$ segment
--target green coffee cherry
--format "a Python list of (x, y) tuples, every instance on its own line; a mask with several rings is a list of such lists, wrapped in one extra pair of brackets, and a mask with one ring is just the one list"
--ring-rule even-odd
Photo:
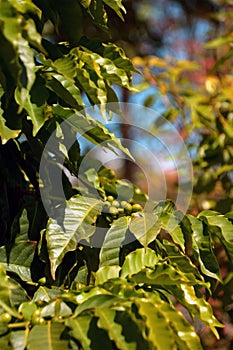
[(47, 322), (43, 319), (45, 318), (40, 317), (36, 317), (32, 319), (32, 325), (42, 325), (46, 323)]
[(142, 206), (141, 205), (136, 203), (137, 204), (133, 204), (132, 207), (132, 212), (134, 213), (135, 212), (142, 211)]
[(112, 202), (112, 206), (116, 207), (114, 208), (119, 208), (120, 206), (120, 205), (119, 201), (115, 200)]
[(41, 313), (42, 312), (38, 309), (34, 311), (32, 315), (32, 317), (36, 318), (34, 317), (40, 317)]
[(46, 322), (44, 318), (42, 317), (41, 316), (41, 311), (38, 309), (33, 312), (31, 320), (33, 326), (34, 325), (40, 325), (45, 323)]
[(121, 201), (121, 207), (124, 208), (129, 204), (127, 201)]
[(109, 209), (109, 213), (113, 216), (117, 216), (118, 214), (118, 209), (115, 207), (111, 206)]
[(0, 322), (7, 323), (9, 323), (11, 321), (12, 317), (9, 313), (2, 313), (0, 316)]
[(124, 214), (124, 208), (118, 208), (118, 212), (119, 216), (123, 216)]
[(115, 178), (115, 173), (111, 168), (108, 173), (108, 178), (111, 179)]
[(135, 188), (134, 192), (136, 192), (134, 193), (138, 195), (142, 194), (142, 192), (140, 188)]
[(107, 201), (110, 202), (112, 202), (116, 199), (114, 197), (110, 195), (110, 196), (107, 197)]
[(132, 210), (132, 205), (128, 203), (125, 207), (124, 210), (126, 214), (130, 214)]
[(39, 279), (38, 282), (40, 285), (45, 285), (46, 283), (46, 277), (43, 277)]

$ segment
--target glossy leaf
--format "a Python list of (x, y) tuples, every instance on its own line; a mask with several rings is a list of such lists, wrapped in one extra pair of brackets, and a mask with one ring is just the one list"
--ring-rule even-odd
[(13, 246), (8, 255), (5, 247), (0, 247), (0, 262), (5, 268), (8, 271), (16, 273), (22, 280), (27, 281), (31, 281), (31, 274), (30, 267), (31, 269), (31, 264), (33, 260), (36, 248), (36, 242), (29, 241), (28, 236), (29, 224), (26, 210), (24, 210), (19, 220), (20, 233), (18, 232)]
[(6, 121), (4, 117), (3, 116), (4, 111), (3, 110), (1, 106), (1, 99), (4, 93), (2, 86), (0, 84), (0, 133), (1, 143), (4, 144), (9, 140), (9, 139), (14, 138), (18, 136), (20, 132), (20, 130), (13, 130), (9, 129), (6, 125)]
[(120, 266), (116, 265), (117, 266), (111, 265), (113, 266), (103, 266), (98, 269), (95, 276), (95, 281), (96, 285), (102, 284), (110, 279), (117, 278), (119, 277), (119, 273), (121, 269), (120, 270)]
[(101, 28), (102, 30), (107, 31), (108, 29), (107, 23), (108, 21), (107, 13), (104, 7), (103, 1), (101, 0), (100, 0), (97, 2), (96, 2), (93, 0), (82, 0), (81, 3), (81, 4), (86, 10), (95, 24), (97, 26)]
[(188, 218), (191, 224), (192, 233), (191, 237), (192, 241), (192, 248), (196, 253), (197, 260), (200, 264), (200, 268), (202, 272), (208, 276), (215, 278), (221, 281), (219, 265), (214, 252), (212, 248), (211, 239), (210, 235), (204, 235), (204, 230), (203, 223), (199, 220), (191, 215), (187, 215)]
[(49, 288), (42, 286), (40, 286), (35, 293), (33, 297), (33, 301), (35, 302), (40, 301), (47, 302), (51, 302), (52, 300), (57, 298), (62, 292), (63, 291), (59, 289), (54, 287), (55, 288)]
[(123, 21), (123, 19), (122, 15), (120, 11), (121, 10), (125, 13), (126, 11), (123, 5), (122, 4), (122, 0), (103, 0), (105, 4), (112, 8)]
[(71, 330), (72, 337), (73, 337), (79, 341), (84, 349), (89, 350), (91, 350), (91, 340), (88, 335), (89, 327), (90, 327), (91, 317), (89, 316), (80, 316), (72, 320), (71, 318), (66, 321), (66, 326), (70, 328)]
[(211, 235), (215, 235), (219, 238), (223, 245), (227, 253), (230, 260), (231, 262), (233, 258), (233, 240), (232, 235), (233, 225), (230, 220), (222, 215), (216, 212), (212, 211), (204, 211), (199, 214), (200, 219), (201, 219), (208, 223), (208, 229)]
[(45, 306), (41, 309), (41, 316), (44, 317), (56, 317), (54, 316), (61, 317), (67, 317), (71, 315), (72, 315), (72, 311), (65, 302), (61, 301), (59, 299), (55, 301), (54, 301), (49, 304)]
[(37, 309), (35, 302), (31, 301), (29, 302), (25, 302), (21, 304), (20, 305), (18, 310), (20, 314), (22, 314), (25, 320), (30, 321), (33, 314)]
[(98, 199), (79, 196), (72, 197), (69, 201), (66, 202), (66, 206), (64, 212), (64, 218), (60, 224), (54, 219), (50, 218), (47, 225), (46, 234), (46, 238), (49, 257), (51, 265), (51, 272), (54, 279), (55, 277), (55, 272), (58, 266), (62, 261), (66, 253), (70, 251), (75, 250), (77, 245), (82, 239), (89, 240), (89, 237), (93, 235), (95, 231), (94, 223), (103, 206), (103, 202)]
[(1, 264), (0, 266), (0, 307), (6, 312), (15, 317), (19, 318), (19, 316), (14, 307), (12, 303), (11, 294), (11, 290), (15, 288), (16, 288), (14, 284), (11, 284), (4, 268)]
[(46, 86), (58, 96), (65, 102), (73, 108), (78, 108), (76, 109), (84, 108), (84, 105), (81, 99), (81, 93), (79, 89), (68, 79), (64, 78), (64, 76), (56, 74), (47, 75), (46, 84)]
[(154, 348), (161, 350), (165, 348), (169, 350), (174, 349), (175, 343), (173, 335), (172, 328), (170, 328), (165, 316), (158, 308), (157, 306), (150, 302), (145, 299), (143, 300), (137, 300), (137, 304), (139, 307), (139, 311), (140, 315), (144, 318), (148, 331), (148, 339), (151, 343)]
[(167, 264), (164, 262), (158, 262), (154, 269), (149, 268), (145, 268), (141, 271), (133, 275), (132, 275), (131, 279), (138, 284), (143, 283), (150, 285), (161, 286), (165, 288), (170, 285), (174, 285), (178, 284), (180, 285), (184, 284), (193, 285), (193, 284), (200, 285), (209, 285), (202, 281), (198, 281), (192, 273), (184, 273), (180, 270), (171, 265)]
[(202, 297), (197, 297), (193, 286), (183, 284), (178, 287), (170, 287), (170, 292), (175, 295), (177, 300), (187, 308), (192, 315), (198, 318), (208, 326), (217, 338), (219, 338), (218, 332), (215, 327), (223, 327), (223, 325), (217, 320), (213, 314), (212, 308), (206, 300)]
[(108, 333), (109, 338), (116, 344), (117, 348), (124, 350), (131, 350), (135, 349), (135, 343), (128, 343), (125, 338), (122, 334), (122, 326), (116, 322), (115, 323), (116, 311), (109, 308), (98, 308), (95, 310), (95, 314), (98, 318), (98, 322), (97, 323), (98, 327), (105, 329)]
[(99, 263), (99, 267), (106, 266), (115, 265), (119, 265), (119, 258), (121, 245), (125, 238), (126, 233), (128, 229), (128, 218), (126, 217), (121, 217), (113, 222), (110, 229), (107, 232), (102, 246), (100, 252), (99, 257), (100, 261)]
[(21, 88), (23, 89), (16, 89), (15, 93), (15, 97), (18, 104), (22, 105), (27, 112), (29, 116), (33, 123), (33, 136), (35, 136), (39, 130), (43, 125), (45, 121), (45, 117), (44, 113), (45, 107), (44, 105), (38, 106), (36, 103), (32, 102), (32, 100), (28, 92), (25, 88)]
[(182, 249), (184, 252), (184, 244), (185, 242), (184, 235), (179, 225), (179, 221), (178, 220), (173, 214), (169, 213), (164, 213), (164, 214), (159, 217), (159, 218), (162, 223), (162, 228), (166, 230), (170, 235), (175, 243), (177, 243)]
[(149, 267), (154, 268), (158, 262), (159, 258), (153, 250), (149, 248), (145, 248), (147, 249), (138, 249), (132, 252), (126, 256), (125, 260), (120, 273), (121, 278), (124, 278), (128, 276), (131, 276), (139, 272), (145, 268), (145, 267)]
[(92, 296), (83, 302), (77, 307), (75, 311), (75, 315), (79, 315), (83, 312), (91, 309), (98, 308), (108, 308), (112, 306), (121, 300), (121, 298), (113, 295), (107, 294), (97, 294), (93, 296)]
[(109, 132), (107, 128), (101, 123), (95, 120), (89, 115), (87, 119), (81, 114), (72, 110), (63, 108), (60, 106), (55, 106), (53, 109), (55, 115), (59, 116), (63, 120), (67, 121), (67, 124), (71, 126), (74, 132), (78, 132), (84, 137), (88, 140), (104, 149), (107, 148), (117, 154), (117, 150), (120, 150), (132, 159), (133, 158), (128, 149), (123, 146), (120, 141), (113, 133)]
[[(157, 349), (173, 349), (185, 350), (188, 349), (202, 349), (199, 339), (194, 330), (188, 322), (184, 319), (183, 315), (176, 310), (170, 305), (157, 298), (154, 300), (149, 300), (144, 299), (135, 301), (139, 308), (139, 312), (145, 319), (146, 324), (148, 329), (148, 338)], [(179, 339), (177, 344), (177, 338)]]
[(129, 227), (131, 232), (132, 232), (137, 240), (146, 248), (151, 242), (155, 240), (159, 233), (161, 229), (161, 222), (159, 221), (157, 216), (151, 213), (143, 212), (145, 213), (141, 213), (139, 217), (133, 217)]
[(11, 332), (10, 337), (10, 342), (14, 350), (24, 350), (26, 346), (27, 342), (27, 331), (25, 330), (17, 330), (13, 332)]
[(61, 335), (64, 330), (64, 325), (59, 323), (51, 323), (50, 321), (45, 325), (35, 325), (31, 330), (28, 337), (28, 344), (27, 348), (30, 350), (39, 350), (43, 348), (43, 350), (64, 350), (69, 349), (68, 341), (66, 340), (61, 339)]

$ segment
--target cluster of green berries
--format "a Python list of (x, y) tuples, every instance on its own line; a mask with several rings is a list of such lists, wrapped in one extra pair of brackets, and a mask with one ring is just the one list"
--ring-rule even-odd
[(132, 201), (127, 202), (126, 200), (120, 201), (116, 200), (113, 196), (108, 196), (106, 201), (105, 204), (104, 211), (107, 215), (108, 222), (119, 217), (127, 215), (130, 215), (134, 213), (142, 211), (142, 206), (139, 204), (135, 203), (134, 205)]

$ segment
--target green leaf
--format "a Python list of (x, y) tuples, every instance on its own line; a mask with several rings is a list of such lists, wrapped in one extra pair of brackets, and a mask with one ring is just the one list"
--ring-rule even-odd
[(95, 73), (94, 72), (90, 72), (83, 67), (81, 68), (77, 68), (77, 80), (79, 84), (86, 93), (90, 101), (93, 105), (99, 105), (100, 107), (101, 112), (104, 117), (105, 113), (105, 108), (107, 101), (106, 89), (106, 85), (103, 79), (101, 79), (97, 76), (94, 80), (91, 74), (91, 73), (95, 75)]
[(181, 248), (183, 252), (185, 248), (185, 242), (184, 235), (182, 231), (180, 225), (179, 227), (179, 222), (178, 218), (175, 217), (174, 214), (168, 213), (163, 213), (159, 218), (162, 223), (162, 228), (168, 232), (172, 238), (174, 242), (175, 243), (179, 245)]
[(202, 348), (200, 340), (198, 336), (192, 326), (186, 320), (182, 314), (178, 311), (170, 304), (163, 302), (162, 301), (158, 309), (162, 312), (163, 312), (166, 317), (168, 322), (169, 322), (170, 326), (173, 330), (173, 335), (177, 344), (177, 349), (181, 350), (196, 349), (202, 350)]
[(61, 335), (63, 332), (65, 328), (63, 324), (55, 323), (51, 323), (50, 321), (45, 325), (37, 325), (32, 328), (29, 334), (28, 340), (28, 344), (27, 349), (30, 350), (42, 350), (40, 349), (47, 350), (68, 350), (69, 348), (68, 340), (65, 340), (61, 339)]
[(88, 332), (90, 327), (91, 317), (89, 316), (80, 316), (72, 320), (71, 318), (66, 321), (66, 326), (70, 328), (71, 328), (71, 332), (72, 336), (80, 342), (84, 350), (91, 350), (91, 341), (88, 335)]
[(99, 263), (99, 267), (113, 265), (119, 265), (119, 255), (121, 246), (123, 241), (124, 241), (126, 233), (128, 229), (128, 218), (126, 217), (121, 217), (113, 222), (110, 229), (107, 231), (99, 256), (100, 261)]
[[(35, 73), (36, 73), (34, 54), (33, 50), (31, 49), (26, 39), (21, 38), (21, 39), (17, 41), (19, 58), (24, 66), (25, 72), (26, 72), (26, 76), (22, 75), (21, 80), (21, 82), (24, 88), (28, 90), (28, 94), (31, 89), (34, 83), (36, 77)], [(23, 104), (24, 104), (23, 98), (22, 100)], [(19, 106), (22, 107), (24, 106)]]
[(36, 15), (40, 19), (42, 14), (41, 11), (34, 3), (29, 0), (25, 0), (23, 1), (15, 1), (11, 2), (11, 3), (16, 10), (20, 13), (25, 13), (23, 14), (30, 13)]
[(9, 279), (3, 266), (0, 263), (0, 309), (1, 307), (4, 311), (17, 318), (19, 318), (19, 314), (16, 311), (13, 306), (12, 299), (12, 289), (16, 288), (16, 286), (15, 285), (10, 283)]
[(119, 277), (119, 273), (121, 269), (120, 266), (101, 266), (97, 271), (95, 277), (95, 283), (96, 285), (100, 285), (109, 280), (110, 279), (117, 278)]
[(7, 271), (16, 273), (23, 281), (31, 281), (31, 274), (30, 267), (31, 269), (31, 264), (33, 260), (36, 248), (36, 242), (29, 241), (28, 236), (29, 224), (26, 210), (23, 210), (22, 214), (19, 221), (20, 232), (18, 232), (16, 237), (15, 242), (8, 256), (6, 252), (6, 247), (0, 247), (0, 263), (4, 266)]
[(204, 280), (198, 269), (191, 260), (191, 259), (179, 250), (176, 245), (172, 243), (167, 241), (163, 241), (163, 246), (165, 247), (167, 255), (167, 260), (176, 268), (181, 270), (182, 272), (187, 273), (191, 273), (199, 279), (204, 281)]
[(41, 309), (41, 317), (53, 317), (57, 316), (66, 317), (70, 316), (72, 313), (72, 311), (70, 307), (64, 302), (58, 299), (55, 301), (53, 301), (45, 306)]
[(117, 348), (121, 349), (122, 350), (131, 350), (136, 349), (136, 344), (134, 343), (128, 343), (125, 338), (122, 334), (122, 326), (116, 322), (115, 321), (116, 311), (109, 308), (97, 308), (95, 311), (95, 316), (97, 316), (98, 320), (97, 324), (99, 328), (105, 329), (108, 333), (109, 338), (116, 344)]
[(124, 69), (129, 78), (129, 82), (131, 79), (131, 72), (135, 72), (139, 73), (139, 72), (133, 65), (131, 60), (127, 57), (126, 57), (125, 53), (122, 48), (119, 47), (112, 43), (102, 43), (104, 49), (103, 52), (103, 56), (109, 59), (113, 62), (115, 66), (119, 68)]
[(208, 48), (216, 48), (224, 45), (228, 43), (231, 43), (233, 39), (233, 36), (231, 32), (229, 32), (231, 33), (223, 37), (218, 37), (206, 43), (205, 46)]
[(80, 315), (83, 312), (91, 309), (100, 308), (108, 308), (112, 306), (116, 303), (122, 300), (121, 299), (120, 297), (108, 294), (97, 294), (95, 295), (90, 297), (83, 302), (76, 308), (75, 313), (76, 316)]
[(15, 279), (11, 278), (10, 277), (10, 282), (16, 287), (12, 289), (11, 290), (11, 297), (13, 305), (17, 306), (24, 302), (29, 301), (29, 297), (26, 292), (26, 291)]
[(157, 286), (161, 286), (165, 289), (171, 285), (179, 285), (183, 284), (194, 285), (199, 285), (208, 286), (208, 283), (203, 282), (196, 279), (192, 273), (184, 273), (180, 270), (171, 265), (167, 264), (164, 260), (164, 262), (158, 262), (154, 268), (154, 269), (148, 267), (134, 274), (133, 273), (131, 278), (129, 279), (138, 284), (143, 283), (150, 285)]
[(208, 224), (208, 230), (211, 235), (215, 235), (219, 238), (223, 245), (226, 251), (230, 261), (233, 261), (233, 239), (232, 235), (233, 225), (230, 220), (217, 212), (211, 211), (206, 210), (201, 212), (198, 217)]
[(146, 248), (151, 242), (155, 240), (161, 229), (161, 222), (159, 221), (157, 216), (151, 213), (143, 212), (145, 213), (140, 213), (140, 217), (133, 217), (129, 227), (130, 230), (134, 235), (139, 242)]
[(145, 318), (147, 327), (149, 332), (148, 337), (156, 347), (158, 349), (164, 349), (166, 343), (166, 349), (170, 349), (189, 350), (196, 349), (201, 350), (202, 348), (200, 341), (192, 326), (185, 320), (182, 314), (178, 311), (171, 305), (165, 302), (158, 298), (148, 300), (134, 300), (139, 307), (139, 313)]
[(0, 83), (0, 136), (2, 144), (5, 144), (8, 140), (12, 138), (16, 138), (19, 135), (20, 131), (21, 130), (13, 130), (9, 129), (6, 125), (6, 121), (4, 117), (3, 116), (4, 111), (3, 110), (1, 107), (2, 106), (1, 99), (4, 93), (4, 91)]
[(192, 285), (180, 284), (180, 286), (172, 286), (169, 288), (171, 293), (175, 296), (178, 301), (187, 308), (191, 315), (195, 316), (198, 318), (208, 326), (216, 337), (219, 340), (219, 335), (215, 327), (223, 327), (223, 325), (217, 320), (213, 314), (213, 311), (209, 303), (202, 297), (198, 298)]
[(79, 269), (77, 274), (73, 282), (73, 284), (79, 286), (80, 284), (83, 285), (87, 285), (89, 271), (88, 273), (88, 268), (85, 262), (84, 266), (80, 267), (80, 269)]
[[(0, 348), (6, 350), (12, 350), (12, 346), (10, 344), (10, 336), (8, 333), (7, 335), (1, 336), (0, 339)], [(7, 325), (0, 325), (0, 333), (2, 328), (2, 331), (3, 329), (2, 333), (6, 334), (8, 329)]]
[(18, 104), (21, 105), (22, 103), (22, 107), (27, 111), (28, 115), (32, 121), (33, 125), (33, 136), (35, 136), (39, 130), (43, 125), (45, 121), (45, 106), (43, 105), (38, 106), (36, 103), (32, 102), (32, 99), (28, 92), (25, 88), (21, 88), (21, 89), (17, 88), (15, 91), (15, 98)]
[[(10, 334), (10, 342), (14, 350), (25, 350), (27, 342), (27, 331), (25, 330), (15, 330), (17, 331), (12, 331)], [(5, 350), (5, 348), (1, 348), (3, 349)]]
[(142, 270), (142, 269), (146, 267), (150, 267), (154, 268), (158, 262), (159, 258), (153, 250), (149, 248), (145, 248), (147, 249), (138, 249), (132, 252), (126, 256), (125, 260), (120, 273), (121, 278), (124, 278), (128, 276), (131, 276)]
[(106, 11), (104, 7), (103, 2), (102, 0), (94, 1), (96, 0), (81, 0), (80, 2), (81, 4), (87, 12), (88, 16), (89, 14), (91, 18), (92, 19), (94, 24), (99, 27), (103, 30), (106, 31), (108, 30), (108, 26), (107, 25), (108, 19)]
[[(131, 72), (129, 71), (127, 72), (124, 68), (120, 68), (115, 65), (114, 61), (106, 57), (102, 57), (102, 56), (96, 53), (90, 51), (84, 48), (85, 51), (77, 51), (77, 49), (73, 49), (72, 52), (75, 52), (78, 57), (86, 64), (87, 64), (89, 69), (93, 67), (96, 74), (98, 78), (106, 79), (110, 83), (115, 83), (128, 89), (131, 89), (130, 82)], [(120, 59), (123, 60), (123, 53)], [(133, 66), (130, 67), (134, 70)], [(127, 68), (129, 67), (127, 64)]]
[(105, 4), (112, 8), (121, 19), (124, 20), (124, 19), (120, 11), (121, 9), (125, 14), (126, 12), (126, 11), (123, 5), (122, 4), (122, 0), (103, 0)]
[(56, 74), (46, 74), (46, 86), (70, 106), (73, 108), (82, 109), (84, 108), (84, 105), (82, 101), (80, 89), (74, 85), (72, 81), (66, 78), (62, 75)]
[(66, 253), (76, 249), (78, 243), (83, 239), (88, 241), (89, 237), (93, 235), (95, 231), (94, 223), (103, 206), (103, 202), (98, 199), (85, 197), (84, 197), (78, 195), (73, 197), (68, 201), (66, 201), (66, 206), (64, 210), (64, 218), (62, 221), (61, 225), (54, 219), (50, 218), (47, 225), (46, 232), (46, 238), (49, 257), (51, 265), (51, 274), (55, 280), (55, 272), (58, 266), (62, 261)]
[(196, 258), (200, 264), (200, 268), (203, 273), (208, 276), (216, 279), (221, 282), (220, 270), (218, 262), (215, 254), (213, 250), (210, 236), (204, 233), (204, 229), (202, 221), (190, 215), (186, 215), (190, 222), (192, 231), (191, 238), (191, 244), (192, 248), (196, 254)]
[(95, 120), (90, 116), (85, 117), (81, 114), (72, 110), (63, 108), (60, 106), (54, 106), (53, 108), (54, 114), (60, 117), (61, 119), (66, 121), (72, 128), (73, 132), (78, 132), (84, 137), (93, 143), (98, 145), (104, 149), (107, 148), (117, 154), (116, 149), (117, 149), (123, 152), (132, 159), (134, 160), (128, 149), (122, 146), (121, 141), (113, 133), (109, 132), (107, 128), (101, 123)]
[(139, 314), (144, 318), (148, 331), (148, 335), (146, 336), (151, 343), (154, 349), (163, 350), (165, 349), (170, 350), (174, 350), (175, 343), (173, 333), (168, 321), (163, 313), (160, 311), (158, 306), (150, 302), (145, 299), (136, 299), (136, 303), (139, 307)]
[(35, 302), (31, 301), (29, 302), (25, 302), (21, 304), (20, 305), (18, 310), (23, 316), (25, 320), (30, 321), (33, 313), (37, 310), (37, 306), (36, 306)]
[(58, 288), (52, 287), (54, 288), (49, 288), (42, 286), (40, 286), (35, 293), (33, 297), (33, 301), (35, 302), (39, 301), (50, 302), (58, 297), (59, 297), (62, 292), (62, 290)]

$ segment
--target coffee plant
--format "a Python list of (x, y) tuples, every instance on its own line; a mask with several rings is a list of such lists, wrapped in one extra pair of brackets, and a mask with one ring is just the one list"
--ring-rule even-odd
[[(83, 18), (102, 30), (108, 31), (108, 16), (114, 12), (122, 19), (125, 9), (121, 0), (101, 0), (33, 1), (1, 0), (0, 5), (0, 135), (1, 139), (0, 152), (1, 167), (0, 172), (0, 348), (20, 350), (29, 349), (119, 349), (180, 349), (203, 349), (195, 323), (207, 326), (217, 339), (223, 324), (214, 315), (208, 300), (215, 288), (224, 282), (215, 250), (220, 244), (224, 249), (231, 273), (233, 258), (233, 215), (207, 210), (200, 212), (197, 216), (181, 213), (170, 200), (153, 201), (137, 187), (117, 178), (114, 171), (98, 163), (97, 172), (94, 158), (85, 170), (79, 174), (80, 165), (85, 156), (80, 149), (80, 143), (75, 135), (78, 131), (87, 140), (102, 147), (121, 151), (130, 157), (129, 151), (113, 133), (100, 120), (85, 112), (86, 103), (96, 106), (104, 119), (111, 115), (111, 102), (118, 106), (118, 99), (113, 84), (132, 91), (132, 74), (137, 71), (122, 49), (110, 42), (105, 42), (84, 36)], [(64, 193), (63, 197), (57, 187), (56, 175), (60, 172)], [(83, 182), (85, 187), (72, 183), (69, 173)], [(45, 29), (50, 22), (54, 31), (48, 39)], [(47, 152), (46, 145), (53, 135), (52, 150)], [(71, 146), (67, 143), (69, 139), (75, 139)], [(58, 41), (51, 39), (55, 32)]]

